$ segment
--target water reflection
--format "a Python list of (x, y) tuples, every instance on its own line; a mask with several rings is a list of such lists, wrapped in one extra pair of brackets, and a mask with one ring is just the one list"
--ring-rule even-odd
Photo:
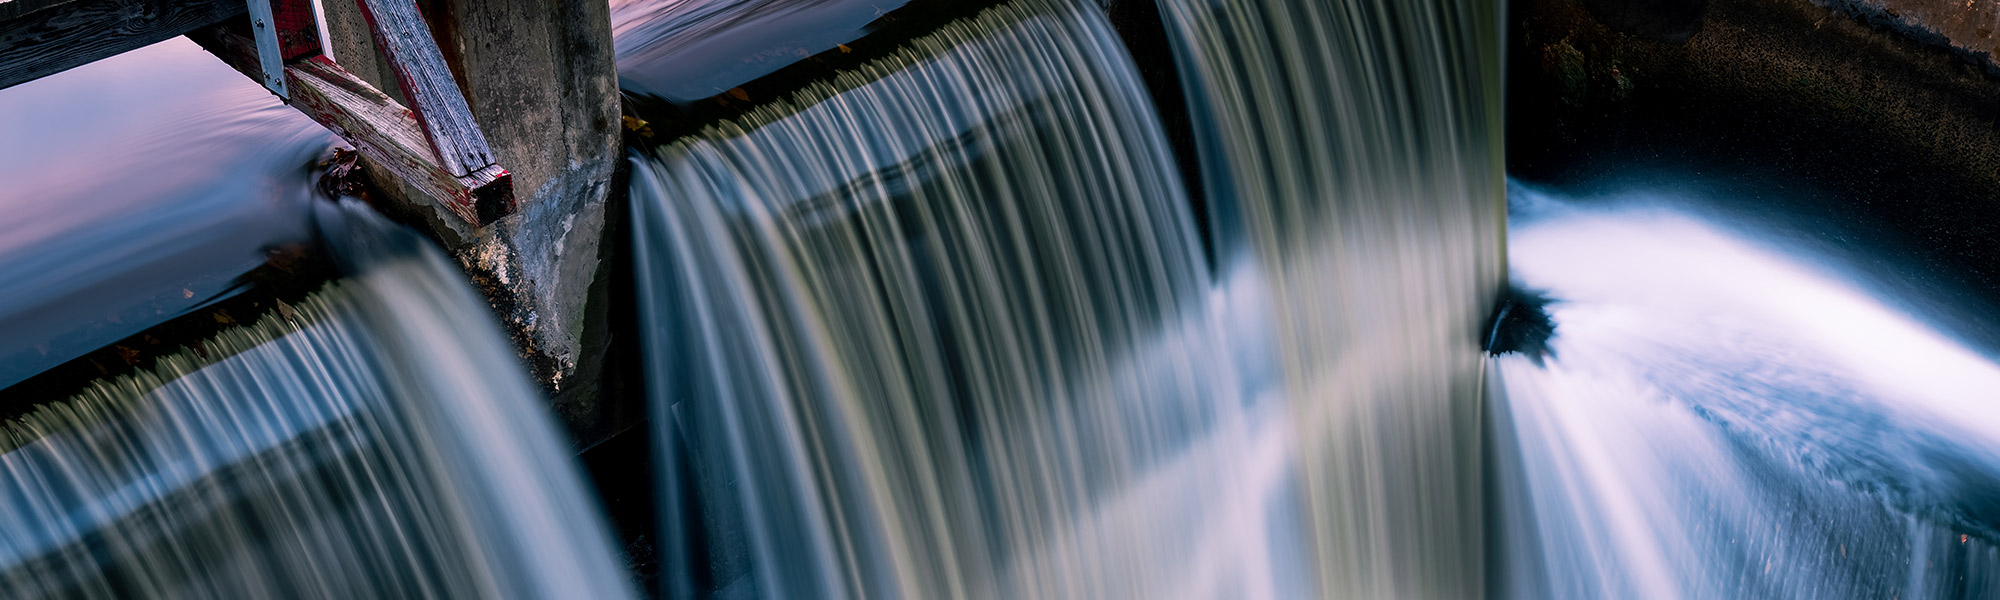
[(333, 141), (331, 134), (182, 37), (0, 91), (0, 178), (0, 211), (8, 216), (0, 221), (0, 388), (170, 318), (230, 290), (234, 278), (264, 262), (266, 248), (306, 238), (310, 192), (306, 166)]
[(724, 2), (701, 0), (619, 0), (613, 2), (614, 41), (622, 87), (679, 102), (690, 102), (715, 96), (819, 53), (832, 50), (867, 34), (870, 25), (909, 0), (756, 0), (745, 2)]

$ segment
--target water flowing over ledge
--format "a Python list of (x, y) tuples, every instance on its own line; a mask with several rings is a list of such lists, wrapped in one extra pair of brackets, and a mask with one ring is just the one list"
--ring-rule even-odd
[(1267, 297), (1298, 454), (1319, 595), (1358, 598), (1459, 598), (1476, 596), (1484, 584), (1480, 508), (1481, 353), (1488, 311), (1502, 284), (1505, 264), (1500, 42), (1502, 12), (1493, 2), (1372, 0), (1170, 0), (1161, 2), (1186, 84), (1221, 263), (1255, 269), (1269, 286)]
[(531, 383), (521, 374), (495, 324), (453, 268), (420, 238), (354, 205), (319, 207), (321, 232), (352, 276), (258, 321), (163, 359), (158, 371), (99, 383), (75, 398), (42, 406), (0, 431), (0, 531), (0, 595), (11, 597), (478, 597), (629, 597), (593, 503)]
[[(1129, 498), (1143, 478), (1238, 407), (1226, 356), (1205, 353), (1219, 345), (1202, 303), (1208, 284), (1193, 226), (1156, 122), (1115, 39), (1099, 15), (1064, 2), (1034, 1), (996, 7), (909, 44), (909, 50), (659, 151), (635, 167), (636, 242), (661, 434), (694, 472), (667, 473), (672, 485), (698, 485), (698, 503), (666, 517), (725, 535), (740, 527), (743, 546), (687, 550), (717, 554), (720, 581), (681, 580), (678, 586), (728, 586), (770, 597), (1053, 597), (1158, 595), (1188, 580), (1194, 532), (1206, 529), (1199, 499)], [(1169, 489), (1226, 479), (1226, 461), (1189, 458)], [(736, 485), (701, 484), (734, 477)]]
[[(1359, 1), (1354, 15), (1258, 4), (1231, 10), (1296, 18), (1300, 31), (1339, 27), (1422, 69), (1371, 61), (1327, 63), (1331, 47), (1236, 48), (1220, 35), (1180, 39), (1206, 134), (1202, 154), (1219, 189), (1222, 269), (1210, 266), (1145, 89), (1096, 7), (1058, 0), (1005, 3), (905, 45), (906, 49), (634, 159), (634, 231), (658, 433), (667, 452), (668, 540), (692, 540), (663, 553), (667, 594), (850, 597), (1287, 597), (1352, 594), (1459, 597), (1481, 586), (1478, 494), (1479, 331), (1501, 275), (1497, 60), (1483, 57), (1499, 17), (1470, 3), (1433, 11)], [(1193, 5), (1173, 8), (1185, 28), (1227, 27)], [(1390, 12), (1411, 28), (1374, 33)]]

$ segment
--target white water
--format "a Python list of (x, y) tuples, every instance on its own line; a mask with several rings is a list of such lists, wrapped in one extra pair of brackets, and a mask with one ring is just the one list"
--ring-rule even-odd
[[(1242, 183), (1213, 190), (1223, 268), (1210, 271), (1158, 121), (1124, 52), (1096, 6), (1067, 0), (1011, 1), (909, 43), (903, 51), (663, 146), (634, 162), (634, 234), (658, 431), (667, 451), (666, 530), (662, 580), (670, 597), (997, 597), (1290, 598), (1308, 596), (1458, 597), (1479, 586), (1478, 424), (1481, 323), (1501, 276), (1497, 58), (1483, 54), (1498, 18), (1469, 2), (1440, 9), (1355, 1), (1352, 14), (1267, 3), (1232, 7), (1242, 18), (1268, 13), (1287, 26), (1258, 34), (1297, 42), (1273, 49), (1240, 46), (1218, 33), (1192, 40), (1202, 61), (1182, 64), (1197, 76), (1208, 181)], [(1380, 45), (1372, 55), (1333, 61), (1346, 44)], [(1187, 3), (1187, 27), (1224, 28)]]
[(101, 382), (75, 398), (47, 403), (0, 429), (0, 598), (358, 598), (617, 598), (631, 595), (600, 518), (534, 386), (526, 379), (485, 307), (436, 250), (362, 208), (322, 206), (322, 231), (353, 276), (249, 326), (227, 330), (194, 350), (163, 358), (158, 371)]
[(635, 166), (635, 231), (660, 434), (670, 450), (668, 540), (708, 541), (663, 551), (665, 591), (674, 598), (701, 592), (781, 598), (1284, 597), (1298, 585), (1272, 570), (1298, 555), (1292, 513), (1279, 510), (1289, 451), (1282, 420), (1239, 378), (1217, 297), (1161, 132), (1123, 51), (1095, 8), (1064, 1), (1022, 1), (947, 25), (901, 53), (658, 151)]
[(2000, 595), (2000, 554), (1992, 543), (2000, 517), (2000, 364), (1932, 327), (1917, 314), (1865, 291), (1851, 267), (1805, 250), (1754, 241), (1784, 238), (1769, 231), (1725, 226), (1637, 196), (1591, 205), (1521, 189), (1514, 200), (1530, 217), (1510, 232), (1511, 265), (1525, 285), (1555, 296), (1553, 357), (1544, 369), (1517, 355), (1495, 359), (1505, 393), (1495, 406), (1505, 572), (1504, 597), (1530, 598), (1976, 598)]
[(1483, 325), (1504, 276), (1504, 195), (1502, 182), (1499, 3), (1471, 0), (1160, 0), (1190, 102), (1218, 254), (1229, 267), (1255, 269), (1276, 336), (1271, 358), (1282, 374), (1288, 426), (1297, 442), (1297, 468), (1316, 594), (1336, 598), (1459, 598), (1475, 596), (1483, 584), (1479, 436)]

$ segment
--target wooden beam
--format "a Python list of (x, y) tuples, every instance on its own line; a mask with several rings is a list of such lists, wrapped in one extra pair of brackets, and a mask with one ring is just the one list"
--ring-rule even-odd
[(496, 161), (430, 29), (413, 0), (358, 0), (364, 18), (369, 22), (378, 46), (398, 79), (405, 96), (410, 99), (417, 118), (448, 171), (462, 175), (493, 165)]
[(159, 42), (244, 13), (246, 6), (245, 0), (11, 0), (0, 2), (0, 90)]
[[(451, 173), (443, 166), (413, 113), (379, 90), (320, 55), (285, 66), (284, 72), (292, 97), (291, 105), (352, 143), (357, 150), (471, 224), (481, 227), (514, 210), (511, 175), (499, 166), (489, 163), (464, 174)], [(238, 70), (255, 79), (260, 71), (255, 43), (248, 34), (249, 22), (238, 19), (188, 34), (191, 39)]]

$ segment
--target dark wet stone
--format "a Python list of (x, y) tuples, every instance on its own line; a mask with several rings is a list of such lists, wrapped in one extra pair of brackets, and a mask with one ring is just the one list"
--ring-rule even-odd
[(1550, 344), (1555, 332), (1555, 325), (1546, 308), (1553, 301), (1540, 291), (1524, 288), (1511, 281), (1496, 301), (1493, 315), (1489, 318), (1488, 337), (1484, 346), (1491, 355), (1518, 353), (1529, 358), (1539, 365), (1553, 355)]
[(1656, 41), (1683, 42), (1699, 32), (1708, 0), (1582, 0), (1583, 5), (1599, 22), (1616, 31)]

